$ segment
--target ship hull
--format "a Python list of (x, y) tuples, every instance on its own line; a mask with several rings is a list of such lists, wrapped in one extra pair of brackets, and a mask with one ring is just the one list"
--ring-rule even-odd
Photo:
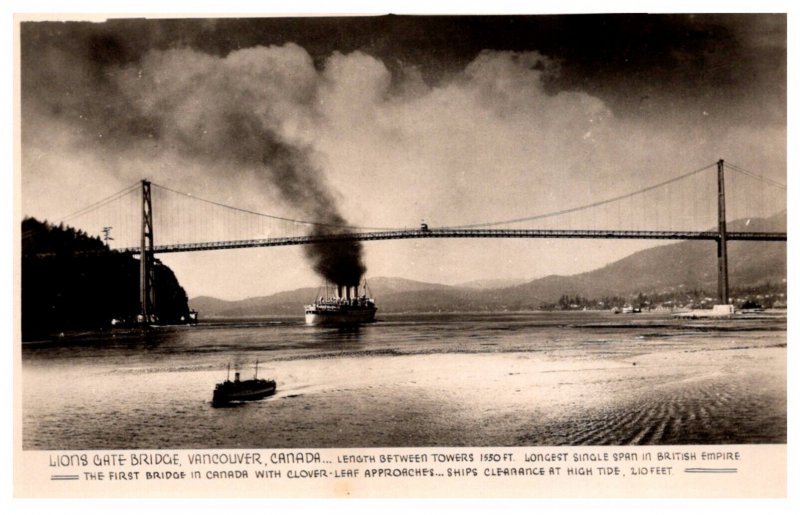
[(325, 310), (307, 309), (305, 313), (305, 321), (307, 325), (348, 325), (374, 322), (377, 308), (370, 309), (346, 310)]
[(275, 394), (276, 390), (276, 381), (255, 379), (257, 380), (252, 380), (237, 382), (233, 382), (227, 381), (218, 385), (214, 392), (212, 403), (215, 406), (221, 406), (236, 402), (259, 400)]

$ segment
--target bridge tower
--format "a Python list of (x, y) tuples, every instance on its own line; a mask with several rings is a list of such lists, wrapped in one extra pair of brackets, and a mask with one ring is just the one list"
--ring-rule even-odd
[(725, 204), (724, 169), (724, 160), (720, 159), (717, 164), (718, 188), (718, 230), (717, 245), (718, 267), (718, 298), (719, 304), (725, 305), (729, 303), (727, 245), (727, 234)]
[(155, 317), (154, 310), (155, 301), (154, 282), (155, 275), (154, 262), (153, 218), (151, 194), (151, 183), (146, 180), (142, 180), (141, 242), (140, 257), (140, 301), (141, 305), (140, 318), (141, 323), (148, 323), (154, 321)]

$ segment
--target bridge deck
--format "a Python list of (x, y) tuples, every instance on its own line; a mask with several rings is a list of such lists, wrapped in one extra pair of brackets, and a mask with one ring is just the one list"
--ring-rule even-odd
[[(403, 230), (286, 237), (259, 239), (160, 245), (154, 246), (154, 253), (169, 253), (243, 248), (299, 245), (340, 241), (367, 241), (424, 238), (560, 238), (583, 239), (644, 239), (667, 240), (719, 240), (719, 233), (714, 231), (630, 231), (608, 230), (558, 230), (536, 229), (432, 229), (426, 230)], [(761, 232), (727, 232), (727, 240), (772, 241), (787, 241), (787, 233)], [(136, 254), (141, 251), (138, 247), (117, 250)]]

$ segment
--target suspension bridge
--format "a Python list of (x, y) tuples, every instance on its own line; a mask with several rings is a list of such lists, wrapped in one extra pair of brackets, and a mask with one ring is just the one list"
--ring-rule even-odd
[[(346, 241), (370, 241), (421, 238), (550, 238), (680, 240), (714, 240), (717, 244), (719, 304), (728, 304), (728, 269), (727, 242), (732, 240), (753, 241), (786, 241), (787, 233), (763, 229), (763, 221), (786, 211), (786, 185), (720, 160), (714, 163), (628, 193), (573, 207), (510, 219), (453, 226), (371, 227), (327, 223), (323, 221), (282, 217), (233, 206), (144, 180), (64, 217), (62, 221), (89, 234), (100, 235), (112, 249), (142, 256), (140, 273), (142, 313), (146, 320), (153, 302), (154, 255), (160, 253), (191, 252), (243, 248), (317, 244)], [(728, 220), (742, 221), (732, 230), (728, 230)], [(160, 239), (156, 245), (156, 228)]]

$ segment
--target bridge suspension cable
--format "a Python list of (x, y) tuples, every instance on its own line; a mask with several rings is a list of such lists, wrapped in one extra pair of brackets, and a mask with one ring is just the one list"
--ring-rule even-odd
[(267, 214), (226, 204), (211, 200), (202, 198), (161, 185), (155, 183), (151, 183), (154, 187), (198, 201), (206, 203), (211, 205), (228, 209), (234, 211), (271, 219), (281, 221), (310, 226), (324, 227), (354, 230), (391, 230), (394, 228), (376, 227), (369, 227), (344, 224), (337, 224), (315, 221), (296, 219)]
[(85, 207), (67, 215), (56, 219), (66, 222), (71, 219), (77, 218), (100, 208), (112, 202), (120, 199), (134, 192), (138, 192), (140, 187), (140, 182), (137, 182), (124, 189), (119, 191)]
[(727, 162), (725, 163), (726, 169), (729, 168), (739, 173), (749, 176), (776, 187), (786, 190), (787, 186), (786, 185), (750, 171)]
[[(339, 234), (355, 238), (360, 233), (367, 239), (393, 239), (399, 237), (463, 237), (471, 230), (501, 231), (508, 237), (520, 237), (520, 232), (539, 231), (540, 236), (571, 237), (577, 234), (600, 235), (610, 232), (627, 237), (634, 235), (671, 235), (704, 233), (716, 227), (717, 209), (717, 174), (708, 173), (717, 163), (707, 165), (639, 189), (593, 202), (533, 215), (502, 220), (459, 225), (431, 224), (431, 233), (418, 235), (418, 228), (371, 227), (274, 215), (197, 196), (152, 182), (153, 214), (157, 247), (179, 249), (224, 248), (228, 246), (259, 246), (273, 241), (282, 244), (301, 244), (320, 235)], [(136, 183), (61, 218), (76, 228), (98, 237), (105, 234), (105, 241), (117, 249), (132, 249), (140, 245), (141, 211), (140, 183)], [(726, 201), (729, 221), (742, 220), (747, 224), (732, 230), (755, 232), (772, 229), (757, 220), (766, 219), (786, 209), (786, 185), (727, 162), (725, 167), (733, 172), (726, 174)], [(576, 184), (568, 191), (548, 190), (551, 199), (560, 200), (555, 194), (561, 193), (570, 197), (583, 192), (591, 198), (594, 188), (591, 182)], [(580, 189), (581, 184), (586, 186), (585, 192)], [(312, 231), (315, 226), (323, 230)]]
[(536, 215), (506, 220), (454, 226), (447, 228), (460, 229), (487, 227), (524, 222), (537, 220), (554, 217), (577, 212), (587, 210), (630, 198), (682, 180), (717, 166), (715, 162), (702, 167), (650, 186), (631, 192), (603, 200), (575, 207), (550, 212)]

